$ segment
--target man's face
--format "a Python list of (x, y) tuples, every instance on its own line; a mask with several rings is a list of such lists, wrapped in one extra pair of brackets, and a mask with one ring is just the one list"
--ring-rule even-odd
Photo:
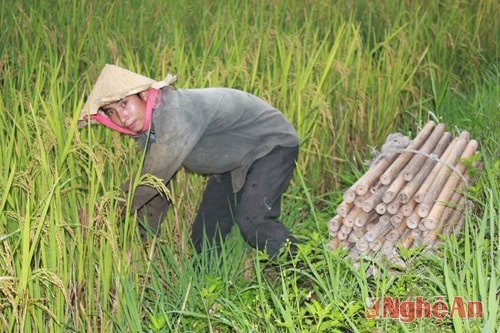
[(100, 108), (112, 122), (121, 127), (137, 133), (143, 129), (145, 123), (146, 113), (147, 92), (142, 92), (138, 94), (131, 95), (112, 103), (105, 105)]

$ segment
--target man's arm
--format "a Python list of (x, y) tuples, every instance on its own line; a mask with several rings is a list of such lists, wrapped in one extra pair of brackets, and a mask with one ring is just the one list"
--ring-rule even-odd
[[(198, 115), (192, 113), (184, 110), (175, 109), (159, 118), (159, 124), (157, 124), (156, 139), (147, 153), (142, 170), (142, 175), (151, 174), (161, 179), (164, 184), (167, 184), (173, 177), (202, 135), (204, 130), (204, 122), (200, 120)], [(132, 204), (130, 208), (131, 213), (142, 207), (155, 197), (159, 193), (157, 189), (148, 185), (140, 185), (136, 187)], [(126, 194), (130, 190), (127, 183), (123, 188)]]

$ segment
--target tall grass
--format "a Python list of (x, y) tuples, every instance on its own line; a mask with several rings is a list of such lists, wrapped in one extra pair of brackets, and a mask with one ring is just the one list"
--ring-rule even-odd
[[(45, 3), (38, 1), (0, 2), (0, 19), (0, 328), (8, 332), (57, 331), (259, 331), (408, 331), (415, 330), (494, 331), (499, 322), (499, 210), (498, 109), (500, 78), (498, 67), (499, 4), (494, 0), (401, 2), (356, 0), (350, 2), (257, 0), (235, 2), (197, 1), (150, 2), (134, 0), (125, 3), (88, 1)], [(170, 72), (179, 75), (178, 87), (228, 86), (254, 92), (282, 110), (298, 130), (302, 142), (297, 172), (284, 199), (283, 220), (304, 242), (296, 260), (271, 263), (247, 247), (234, 230), (220, 258), (222, 264), (210, 264), (208, 257), (192, 254), (188, 232), (199, 201), (204, 179), (181, 170), (173, 190), (174, 203), (161, 234), (141, 243), (134, 216), (121, 220), (118, 207), (123, 199), (118, 187), (140, 167), (141, 156), (132, 140), (99, 126), (76, 130), (77, 115), (101, 68), (109, 61), (158, 79)], [(399, 276), (382, 275), (370, 280), (344, 260), (342, 251), (332, 252), (324, 248), (328, 238), (324, 222), (330, 217), (343, 189), (362, 173), (371, 145), (380, 145), (390, 132), (403, 131), (411, 135), (430, 118), (470, 131), (480, 141), (485, 170), (472, 192), (476, 210), (467, 216), (465, 235), (447, 240), (436, 256), (408, 253), (414, 265)], [(409, 323), (367, 320), (364, 315), (365, 298), (386, 295), (406, 297), (409, 289), (428, 297), (458, 295), (484, 303), (483, 320), (420, 321)], [(79, 225), (78, 208), (89, 210), (88, 225)]]

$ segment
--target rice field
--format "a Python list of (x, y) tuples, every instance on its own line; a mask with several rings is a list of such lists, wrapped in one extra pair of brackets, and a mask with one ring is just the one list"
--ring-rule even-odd
[[(500, 332), (500, 236), (499, 232), (500, 118), (500, 6), (496, 0), (392, 1), (388, 0), (316, 1), (309, 0), (173, 1), (6, 1), (0, 3), (0, 331), (13, 332)], [(282, 220), (302, 242), (296, 259), (272, 261), (248, 247), (234, 229), (216, 264), (207, 256), (194, 254), (189, 239), (190, 227), (202, 194), (205, 178), (181, 169), (172, 190), (173, 203), (160, 233), (142, 242), (134, 215), (122, 219), (118, 208), (124, 199), (119, 187), (139, 169), (143, 157), (133, 139), (98, 125), (77, 130), (78, 113), (105, 63), (117, 64), (158, 80), (168, 73), (177, 74), (179, 88), (226, 86), (252, 92), (279, 108), (296, 127), (301, 139), (298, 167), (284, 198)], [(326, 249), (329, 238), (326, 223), (333, 216), (345, 190), (365, 172), (372, 147), (380, 148), (388, 135), (397, 132), (413, 137), (428, 120), (445, 123), (456, 134), (466, 129), (477, 142), (484, 167), (467, 195), (474, 208), (466, 216), (463, 232), (444, 240), (441, 249), (431, 252), (420, 249), (400, 253), (411, 265), (395, 276), (383, 270), (379, 276), (368, 278), (345, 257), (346, 252)], [(456, 297), (467, 302), (481, 302), (482, 312), (463, 319), (456, 307), (453, 315), (412, 318), (401, 313), (395, 318), (368, 318), (366, 311), (373, 299), (418, 297), (451, 308)], [(90, 211), (88, 225), (82, 225), (77, 214), (81, 208)]]

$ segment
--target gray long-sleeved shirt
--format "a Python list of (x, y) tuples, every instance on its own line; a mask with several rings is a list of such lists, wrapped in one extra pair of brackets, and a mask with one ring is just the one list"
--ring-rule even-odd
[[(205, 88), (196, 89), (163, 90), (161, 104), (153, 113), (152, 120), (155, 131), (155, 141), (148, 150), (142, 172), (152, 174), (168, 182), (182, 165), (196, 173), (207, 174), (217, 174), (231, 172), (233, 189), (237, 193), (244, 185), (247, 171), (253, 162), (269, 153), (275, 146), (291, 147), (299, 144), (298, 136), (294, 128), (281, 112), (256, 96), (242, 91), (225, 88)], [(158, 193), (153, 187), (139, 186), (136, 190), (132, 207), (132, 212), (143, 206)], [(145, 136), (138, 140), (144, 144)]]

